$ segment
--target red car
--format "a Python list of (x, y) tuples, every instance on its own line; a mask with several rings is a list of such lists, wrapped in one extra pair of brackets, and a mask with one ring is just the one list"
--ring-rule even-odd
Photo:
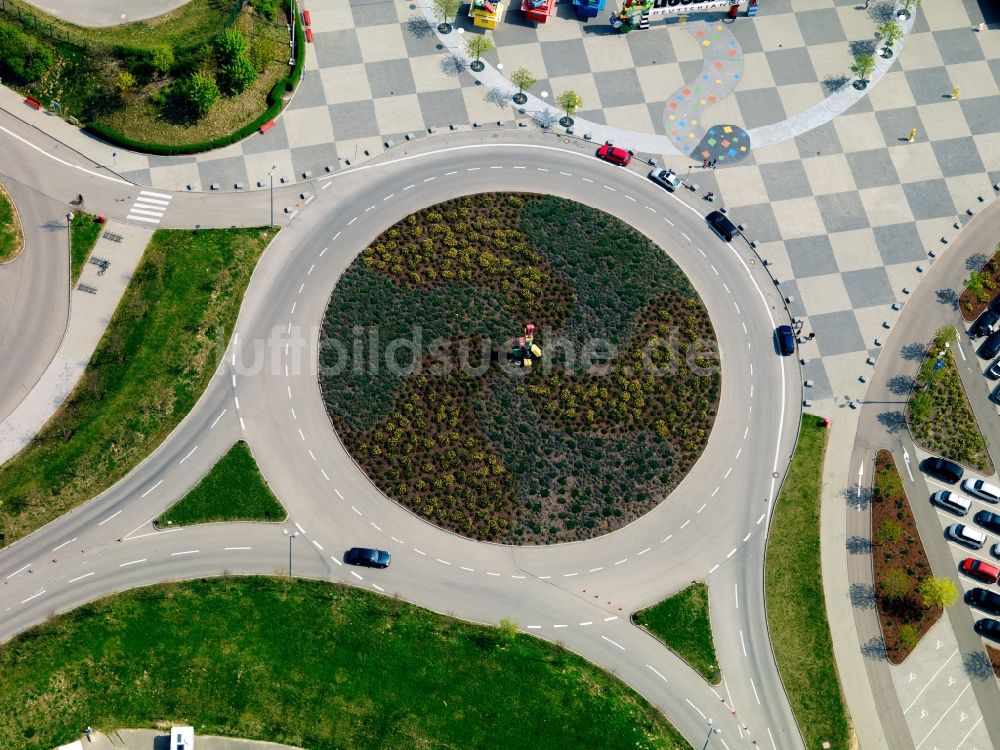
[(634, 152), (618, 148), (609, 142), (607, 142), (597, 150), (597, 156), (613, 164), (621, 166), (629, 166)]
[(996, 584), (1000, 575), (1000, 569), (994, 566), (971, 557), (964, 559), (961, 565), (961, 570), (968, 575), (989, 584)]

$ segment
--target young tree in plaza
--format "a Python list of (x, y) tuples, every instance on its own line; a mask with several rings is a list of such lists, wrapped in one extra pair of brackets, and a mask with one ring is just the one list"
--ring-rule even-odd
[(449, 18), (454, 18), (460, 6), (460, 0), (433, 0), (433, 6), (435, 11), (442, 19), (443, 24), (449, 24)]
[(484, 67), (480, 59), (482, 55), (494, 49), (494, 44), (484, 35), (474, 35), (466, 41), (466, 47), (468, 54), (474, 58), (472, 68), (478, 72)]
[(885, 571), (879, 586), (882, 596), (890, 600), (902, 600), (909, 592), (911, 584), (908, 576), (905, 571), (899, 568), (893, 568)]
[(957, 601), (957, 590), (953, 582), (948, 578), (929, 577), (920, 584), (918, 591), (926, 607), (949, 607)]
[(854, 63), (851, 67), (851, 71), (862, 81), (867, 82), (874, 71), (875, 65), (874, 58), (870, 55), (864, 54), (855, 56)]
[(582, 99), (578, 93), (572, 90), (568, 90), (561, 93), (557, 98), (555, 102), (558, 107), (563, 110), (568, 120), (572, 120), (574, 114), (579, 110), (582, 105)]
[(903, 36), (903, 31), (897, 22), (893, 20), (889, 20), (879, 24), (877, 28), (876, 37), (882, 41), (886, 47), (892, 48)]
[(519, 67), (510, 76), (510, 80), (513, 85), (517, 86), (519, 90), (514, 99), (515, 103), (520, 104), (524, 104), (526, 100), (524, 91), (531, 88), (537, 84), (537, 79), (534, 78), (530, 71), (523, 67)]

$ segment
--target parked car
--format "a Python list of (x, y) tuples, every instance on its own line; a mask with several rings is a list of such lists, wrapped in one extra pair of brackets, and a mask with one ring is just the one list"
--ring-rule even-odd
[(344, 561), (349, 564), (377, 568), (387, 568), (391, 561), (391, 554), (386, 551), (368, 548), (355, 547), (348, 550), (345, 554)]
[(777, 327), (775, 333), (780, 353), (784, 356), (789, 356), (795, 353), (795, 341), (793, 331), (789, 325), (782, 325)]
[(1000, 515), (984, 510), (976, 513), (973, 520), (980, 526), (995, 534), (1000, 535)]
[(991, 555), (996, 558), (1000, 559), (1000, 543), (996, 543), (991, 546), (990, 551)]
[(965, 603), (994, 615), (1000, 615), (1000, 594), (979, 587), (975, 587), (966, 592), (964, 599)]
[(735, 224), (721, 211), (713, 211), (705, 217), (707, 222), (726, 242), (732, 241), (739, 235), (739, 231)]
[(986, 534), (979, 530), (962, 524), (953, 524), (946, 529), (945, 533), (946, 537), (958, 543), (970, 548), (978, 550), (984, 546), (987, 540)]
[(935, 457), (929, 457), (922, 462), (921, 467), (924, 472), (942, 481), (953, 484), (959, 481), (962, 477), (964, 473), (964, 469), (957, 464), (946, 459)]
[(958, 515), (963, 516), (967, 514), (971, 506), (971, 500), (968, 498), (952, 491), (944, 490), (935, 492), (931, 496), (931, 501), (935, 504)]
[(962, 483), (962, 488), (968, 493), (988, 502), (996, 504), (1000, 501), (1000, 489), (995, 486), (980, 479), (967, 478)]
[(613, 164), (621, 166), (628, 166), (633, 156), (633, 152), (618, 148), (609, 142), (607, 142), (599, 148), (597, 152), (597, 156)]
[(989, 366), (985, 372), (986, 377), (994, 380), (1000, 378), (1000, 357)]
[(980, 358), (985, 359), (992, 359), (1000, 353), (1000, 331), (989, 334), (979, 348), (977, 353)]
[(649, 172), (649, 178), (653, 181), (672, 192), (682, 185), (682, 181), (673, 171), (662, 169), (654, 169)]
[(970, 338), (975, 339), (990, 334), (993, 330), (994, 326), (1000, 321), (1000, 311), (992, 308), (987, 308), (976, 320), (969, 329), (969, 334)]
[(975, 623), (974, 628), (976, 632), (982, 636), (996, 641), (1000, 641), (1000, 621), (990, 618), (982, 618)]
[(971, 577), (989, 584), (995, 584), (1000, 576), (1000, 569), (988, 563), (982, 561), (975, 558), (970, 557), (963, 560), (960, 567), (963, 573)]

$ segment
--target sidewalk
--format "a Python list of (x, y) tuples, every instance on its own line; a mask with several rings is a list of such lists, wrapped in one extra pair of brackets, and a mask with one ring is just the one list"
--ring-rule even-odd
[[(0, 425), (0, 465), (14, 456), (34, 437), (71, 393), (79, 380), (115, 311), (155, 229), (129, 225), (111, 221), (107, 223), (90, 256), (110, 260), (110, 265), (103, 275), (98, 275), (99, 267), (89, 262), (85, 264), (76, 289), (71, 293), (69, 324), (58, 351), (34, 387), (9, 416)], [(122, 242), (116, 242), (106, 237), (109, 232), (120, 236)], [(84, 287), (92, 288), (94, 292), (84, 291)]]
[[(120, 729), (109, 736), (96, 731), (89, 742), (81, 736), (81, 741), (86, 750), (169, 750), (170, 734), (148, 729)], [(199, 750), (299, 750), (295, 746), (259, 741), (213, 736), (197, 735), (194, 741)]]

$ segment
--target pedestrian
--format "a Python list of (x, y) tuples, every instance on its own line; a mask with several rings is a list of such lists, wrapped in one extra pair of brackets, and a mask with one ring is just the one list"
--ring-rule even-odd
[(709, 165), (709, 161), (707, 157), (703, 159), (703, 168), (707, 168)]
[(811, 340), (815, 338), (815, 334), (814, 332), (810, 332), (808, 336), (808, 339)]
[(864, 9), (868, 10), (871, 0), (865, 0)]

